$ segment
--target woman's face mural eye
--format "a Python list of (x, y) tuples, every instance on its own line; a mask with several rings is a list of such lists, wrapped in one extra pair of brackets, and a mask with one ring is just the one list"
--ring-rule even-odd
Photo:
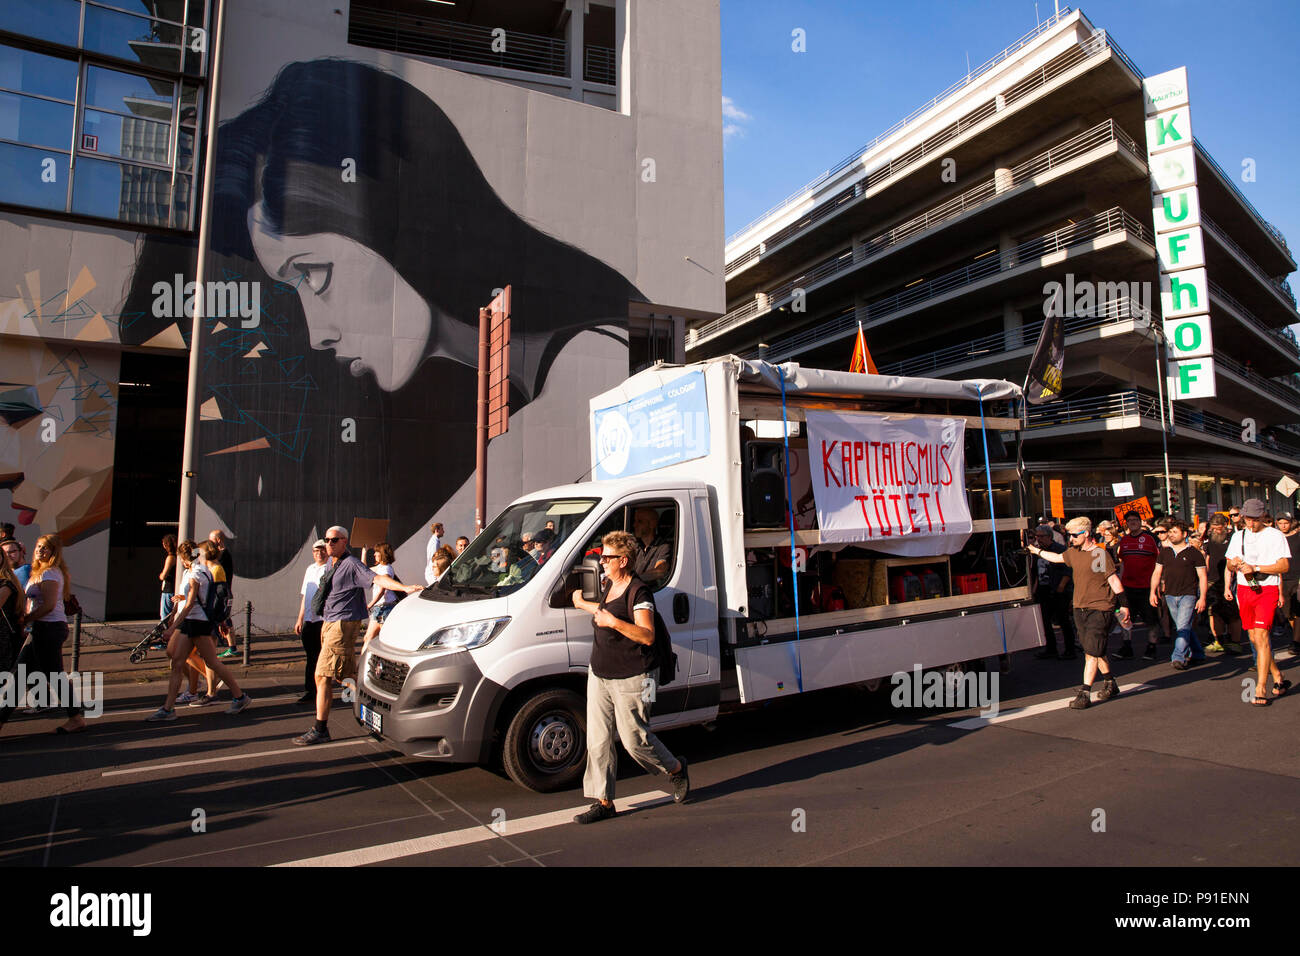
[(261, 205), (249, 209), (249, 231), (258, 260), (268, 274), (296, 288), (303, 309), (312, 349), (330, 350), (357, 378), (370, 371), (382, 389), (392, 392), (406, 383), (433, 347), (430, 307), (384, 258), (356, 241), (331, 232), (285, 237), (270, 229)]

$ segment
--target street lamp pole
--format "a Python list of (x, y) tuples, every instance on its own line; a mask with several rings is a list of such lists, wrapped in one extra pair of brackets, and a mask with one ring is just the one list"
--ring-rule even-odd
[[(1160, 410), (1164, 470), (1165, 508), (1167, 515), (1172, 516), (1171, 483), (1168, 450), (1168, 432), (1165, 402), (1165, 368), (1167, 363), (1162, 360), (1161, 347), (1166, 344), (1163, 331), (1152, 317), (1151, 324), (1155, 340), (1155, 368)], [(1172, 406), (1169, 411), (1168, 419), (1172, 421)]]
[[(193, 298), (193, 317), (190, 343), (178, 534), (181, 541), (195, 537), (197, 487), (196, 457), (200, 399), (200, 374), (206, 299), (206, 282), (207, 254), (210, 243), (211, 221), (215, 174), (215, 144), (218, 121), (218, 102), (225, 0), (214, 0), (214, 26), (209, 47), (212, 59), (208, 88), (203, 171), (203, 182), (195, 276), (197, 291)], [(178, 581), (182, 569), (178, 563), (177, 571)]]

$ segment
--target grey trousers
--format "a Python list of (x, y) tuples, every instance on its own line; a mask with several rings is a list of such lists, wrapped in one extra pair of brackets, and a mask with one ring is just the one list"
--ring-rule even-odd
[(617, 775), (617, 740), (621, 742), (633, 759), (649, 772), (667, 774), (679, 762), (650, 730), (648, 721), (654, 683), (649, 673), (622, 679), (603, 679), (589, 672), (587, 691), (587, 714), (586, 725), (588, 758), (584, 778), (584, 795), (595, 800), (613, 800)]

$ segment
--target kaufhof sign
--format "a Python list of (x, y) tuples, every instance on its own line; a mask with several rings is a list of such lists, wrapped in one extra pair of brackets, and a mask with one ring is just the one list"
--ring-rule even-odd
[(1180, 68), (1143, 80), (1147, 148), (1160, 283), (1163, 324), (1168, 350), (1167, 376), (1172, 399), (1177, 400), (1212, 397), (1216, 394), (1209, 302), (1209, 293), (1197, 184), (1197, 174), (1185, 68)]

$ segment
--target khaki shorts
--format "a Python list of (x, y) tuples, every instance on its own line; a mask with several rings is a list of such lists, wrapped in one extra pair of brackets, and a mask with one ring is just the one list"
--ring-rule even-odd
[(335, 621), (323, 623), (321, 633), (321, 649), (315, 672), (315, 676), (325, 676), (340, 681), (349, 678), (355, 678), (357, 673), (355, 651), (355, 644), (362, 632), (364, 621)]

